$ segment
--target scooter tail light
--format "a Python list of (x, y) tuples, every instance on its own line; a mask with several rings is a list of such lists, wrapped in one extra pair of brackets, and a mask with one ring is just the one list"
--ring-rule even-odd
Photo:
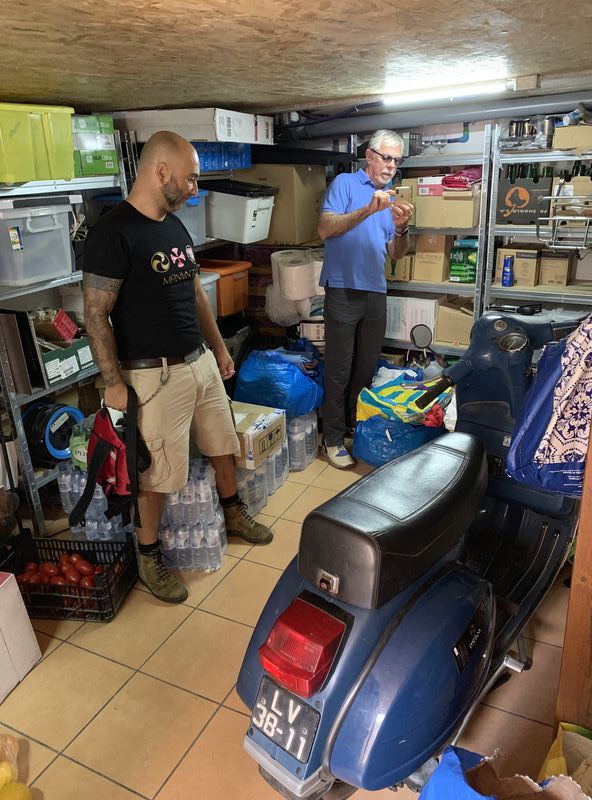
[(306, 602), (300, 598), (296, 598), (288, 608), (279, 616), (266, 641), (259, 649), (260, 660), (266, 672), (285, 688), (302, 697), (310, 697), (320, 689), (332, 665), (346, 627), (345, 623), (319, 608)]

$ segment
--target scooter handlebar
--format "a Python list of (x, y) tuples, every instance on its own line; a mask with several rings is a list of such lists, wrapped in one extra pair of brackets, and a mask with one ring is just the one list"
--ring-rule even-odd
[(444, 391), (448, 388), (454, 385), (454, 382), (450, 376), (443, 375), (434, 385), (427, 390), (415, 401), (415, 405), (421, 410), (430, 404), (434, 400)]

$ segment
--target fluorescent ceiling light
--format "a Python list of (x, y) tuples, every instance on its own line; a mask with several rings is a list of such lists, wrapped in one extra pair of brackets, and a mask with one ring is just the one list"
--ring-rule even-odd
[(437, 100), (448, 100), (452, 101), (459, 98), (473, 97), (501, 93), (515, 90), (515, 79), (503, 79), (493, 81), (429, 89), (405, 92), (389, 95), (383, 99), (383, 103), (390, 106), (394, 105), (401, 106)]

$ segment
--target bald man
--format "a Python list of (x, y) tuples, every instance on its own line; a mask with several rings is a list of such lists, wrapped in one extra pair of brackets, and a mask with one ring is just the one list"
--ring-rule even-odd
[(233, 365), (200, 282), (190, 234), (173, 212), (198, 193), (199, 161), (195, 148), (183, 138), (167, 131), (154, 134), (141, 150), (137, 179), (127, 199), (108, 213), (89, 231), (85, 248), (84, 275), (85, 322), (94, 358), (105, 381), (104, 404), (110, 408), (126, 410), (128, 384), (136, 390), (139, 400), (138, 426), (153, 458), (150, 468), (140, 475), (139, 509), (142, 527), (137, 529), (140, 579), (158, 599), (176, 604), (186, 600), (187, 588), (163, 566), (157, 539), (166, 494), (181, 489), (188, 480), (189, 440), (191, 430), (201, 453), (209, 457), (216, 472), (216, 484), (225, 515), (227, 531), (255, 545), (272, 541), (272, 531), (251, 518), (237, 493), (234, 458), (239, 446), (223, 381), (234, 374)]

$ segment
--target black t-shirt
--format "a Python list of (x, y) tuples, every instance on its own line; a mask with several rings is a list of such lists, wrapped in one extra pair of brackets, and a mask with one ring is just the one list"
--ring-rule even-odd
[(102, 217), (89, 232), (85, 244), (84, 271), (109, 278), (124, 279), (111, 315), (119, 359), (125, 360), (171, 356), (183, 356), (195, 349), (203, 341), (197, 317), (194, 281), (197, 271), (191, 237), (180, 220), (169, 212), (163, 221), (156, 221), (144, 216), (128, 202), (124, 201)]

